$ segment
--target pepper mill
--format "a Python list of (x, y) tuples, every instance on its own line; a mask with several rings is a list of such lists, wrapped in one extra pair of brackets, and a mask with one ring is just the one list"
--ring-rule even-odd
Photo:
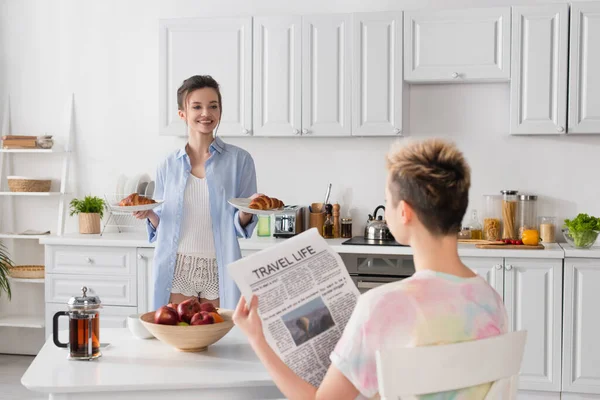
[(340, 217), (339, 219), (340, 211), (340, 205), (336, 203), (337, 204), (333, 204), (333, 214), (332, 212), (333, 217), (334, 229), (333, 227), (334, 234), (334, 238), (339, 238), (340, 236)]

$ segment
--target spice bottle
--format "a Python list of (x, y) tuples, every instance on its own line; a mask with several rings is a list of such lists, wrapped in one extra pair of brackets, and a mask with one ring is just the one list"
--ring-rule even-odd
[(334, 226), (332, 214), (332, 208), (331, 204), (326, 204), (325, 208), (326, 214), (326, 218), (324, 222), (322, 230), (323, 234), (322, 236), (327, 239), (334, 238)]
[(332, 205), (333, 210), (332, 214), (333, 220), (333, 237), (335, 238), (339, 238), (340, 236), (340, 220), (339, 216), (340, 212), (340, 205), (336, 203)]
[(468, 226), (469, 226), (471, 234), (471, 239), (475, 239), (480, 240), (483, 236), (481, 223), (479, 222), (477, 210), (473, 210), (472, 215), (471, 221), (470, 221)]
[(342, 218), (341, 223), (341, 237), (344, 238), (351, 238), (352, 236), (352, 218)]

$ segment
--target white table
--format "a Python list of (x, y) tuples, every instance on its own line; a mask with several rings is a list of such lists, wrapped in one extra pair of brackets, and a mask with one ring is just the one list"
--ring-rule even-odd
[(102, 350), (102, 357), (92, 361), (76, 361), (67, 359), (67, 349), (55, 347), (51, 337), (47, 341), (21, 379), (23, 385), (33, 391), (47, 393), (50, 400), (143, 399), (170, 399), (175, 400), (198, 399), (271, 399), (284, 397), (274, 384), (241, 332), (235, 326), (226, 336), (203, 352), (193, 353), (180, 352), (156, 339), (143, 340), (135, 338), (128, 329), (101, 329), (101, 342), (111, 344)]

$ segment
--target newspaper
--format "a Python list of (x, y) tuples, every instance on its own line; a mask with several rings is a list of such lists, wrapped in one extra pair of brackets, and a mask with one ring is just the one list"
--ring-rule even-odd
[(331, 362), (329, 357), (338, 341), (354, 309), (360, 293), (353, 282), (341, 258), (318, 233), (315, 227), (279, 244), (241, 259), (229, 265), (228, 270), (240, 289), (242, 295), (249, 301), (253, 293), (258, 296), (259, 312), (266, 339), (270, 346), (289, 367), (304, 380), (318, 388)]

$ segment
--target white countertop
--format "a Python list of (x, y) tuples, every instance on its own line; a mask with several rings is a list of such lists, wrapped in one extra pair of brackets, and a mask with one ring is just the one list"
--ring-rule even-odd
[[(21, 383), (30, 390), (47, 393), (90, 393), (104, 392), (104, 398), (114, 399), (113, 394), (109, 397), (106, 392), (130, 392), (140, 391), (195, 390), (196, 398), (201, 398), (212, 390), (229, 389), (245, 390), (251, 392), (260, 388), (264, 391), (271, 392), (276, 391), (279, 397), (283, 397), (275, 387), (270, 376), (249, 345), (246, 338), (236, 326), (226, 336), (203, 352), (182, 352), (156, 339), (145, 340), (136, 338), (125, 328), (101, 330), (101, 342), (111, 344), (102, 350), (102, 356), (94, 361), (76, 361), (67, 359), (67, 349), (55, 346), (50, 336), (21, 379)], [(173, 399), (179, 399), (178, 392), (172, 392)]]
[[(106, 233), (102, 236), (85, 234), (66, 234), (62, 236), (48, 236), (40, 239), (40, 244), (57, 245), (102, 246), (131, 247), (154, 247), (154, 243), (149, 244), (145, 233), (135, 232), (124, 232), (122, 233)], [(561, 259), (565, 257), (565, 252), (559, 244), (547, 244), (545, 250), (530, 250), (480, 249), (470, 244), (459, 244), (459, 255), (467, 257), (505, 257), (528, 258), (544, 258)], [(393, 246), (377, 246), (341, 245), (346, 239), (327, 239), (333, 250), (339, 253), (354, 254), (406, 255), (413, 255), (411, 247)], [(242, 251), (258, 251), (287, 240), (270, 237), (263, 238), (255, 236), (249, 239), (239, 239), (240, 246)], [(586, 253), (596, 255), (588, 255), (579, 257), (600, 257), (600, 251), (596, 253)], [(588, 251), (572, 249), (576, 252)]]
[(600, 246), (596, 245), (588, 249), (578, 249), (571, 246), (567, 243), (562, 243), (560, 244), (564, 251), (565, 258), (600, 258)]

